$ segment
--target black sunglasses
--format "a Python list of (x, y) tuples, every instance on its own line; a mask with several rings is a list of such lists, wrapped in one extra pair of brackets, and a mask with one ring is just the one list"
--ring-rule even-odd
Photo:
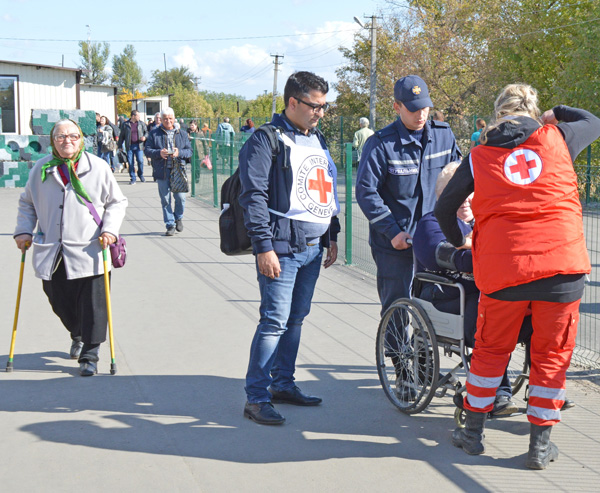
[(302, 99), (295, 97), (294, 97), (297, 101), (306, 105), (310, 107), (315, 112), (319, 112), (317, 111), (323, 110), (323, 112), (326, 112), (330, 106), (329, 103), (325, 103), (321, 105), (316, 104), (307, 102), (302, 100)]

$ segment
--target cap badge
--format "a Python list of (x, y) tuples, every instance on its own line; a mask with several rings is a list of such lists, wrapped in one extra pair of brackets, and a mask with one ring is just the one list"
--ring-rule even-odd
[(421, 93), (421, 88), (417, 85), (415, 85), (412, 89), (413, 94), (418, 95)]

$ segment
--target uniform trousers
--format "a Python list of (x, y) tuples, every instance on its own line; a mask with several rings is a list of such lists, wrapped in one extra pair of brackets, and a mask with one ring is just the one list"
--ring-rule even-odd
[(530, 354), (531, 362), (529, 385), (528, 419), (531, 423), (542, 426), (553, 425), (560, 421), (560, 410), (565, 401), (566, 372), (569, 367), (574, 346), (579, 318), (579, 300), (567, 303), (562, 303), (543, 301), (503, 301), (494, 299), (482, 294), (479, 304), (477, 329), (469, 376), (467, 380), (467, 395), (464, 408), (476, 412), (488, 412), (492, 410), (497, 388), (500, 382), (510, 356), (516, 346), (524, 317), (531, 307), (533, 332), (531, 338)]

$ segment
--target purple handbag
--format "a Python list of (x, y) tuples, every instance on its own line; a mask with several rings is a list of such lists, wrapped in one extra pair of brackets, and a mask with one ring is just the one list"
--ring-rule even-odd
[[(116, 242), (109, 245), (112, 264), (113, 268), (120, 268), (124, 266), (126, 262), (127, 254), (126, 239), (119, 235)], [(87, 207), (92, 216), (99, 227), (102, 228), (102, 221), (92, 203), (83, 197), (80, 197)], [(68, 168), (63, 163), (63, 171), (68, 180), (69, 175)]]
[[(119, 235), (116, 242), (109, 245), (112, 264), (114, 268), (120, 268), (124, 266), (126, 261), (127, 254), (126, 239)], [(94, 206), (84, 198), (82, 196), (81, 198), (88, 208), (94, 219), (100, 228), (102, 227), (102, 222)]]

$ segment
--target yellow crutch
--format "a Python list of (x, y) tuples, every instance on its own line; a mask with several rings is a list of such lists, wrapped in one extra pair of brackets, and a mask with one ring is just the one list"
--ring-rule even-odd
[[(13, 366), (14, 348), (15, 344), (19, 312), (24, 270), (26, 254), (26, 250), (22, 252), (17, 297), (15, 312), (12, 335), (8, 361), (6, 369), (7, 372), (13, 372)], [(26, 248), (28, 248), (30, 244), (26, 244)]]
[(116, 374), (117, 370), (115, 359), (113, 331), (112, 316), (112, 311), (110, 293), (110, 284), (108, 272), (108, 247), (104, 248), (102, 238), (99, 238), (102, 248), (104, 272), (105, 292), (107, 311), (109, 331), (109, 335), (111, 358), (111, 364), (110, 371), (111, 375)]

